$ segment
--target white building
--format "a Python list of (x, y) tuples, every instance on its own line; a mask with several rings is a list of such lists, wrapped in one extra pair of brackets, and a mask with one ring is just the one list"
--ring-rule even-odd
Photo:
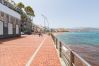
[[(5, 6), (4, 0), (0, 0), (0, 38), (3, 38), (16, 36), (20, 36), (20, 27), (21, 15), (17, 12), (14, 10), (10, 8), (6, 5)], [(6, 4), (7, 4), (7, 3), (6, 2)]]

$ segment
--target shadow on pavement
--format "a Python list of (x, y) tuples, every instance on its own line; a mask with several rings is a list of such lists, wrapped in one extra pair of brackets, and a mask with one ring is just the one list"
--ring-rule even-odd
[(27, 36), (20, 36), (22, 37), (18, 37), (8, 38), (0, 39), (0, 44), (3, 44), (3, 42), (12, 41), (13, 40), (25, 38)]

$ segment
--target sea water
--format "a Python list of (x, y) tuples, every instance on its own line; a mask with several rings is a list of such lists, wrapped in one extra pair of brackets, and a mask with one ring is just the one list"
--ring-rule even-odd
[(89, 63), (93, 66), (99, 66), (99, 32), (65, 32), (67, 33), (63, 33), (59, 35), (57, 35), (57, 38), (61, 41), (65, 43), (65, 45), (70, 47), (70, 49), (71, 49), (77, 53), (78, 54)]
[(99, 45), (99, 32), (68, 32), (61, 34), (57, 36), (58, 39), (62, 41), (66, 44), (75, 45), (73, 44), (77, 44), (81, 45), (79, 44), (92, 45)]

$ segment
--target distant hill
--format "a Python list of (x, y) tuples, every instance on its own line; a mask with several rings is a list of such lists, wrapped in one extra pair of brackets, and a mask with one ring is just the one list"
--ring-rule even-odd
[(95, 32), (99, 32), (99, 28), (76, 28), (72, 29), (68, 29), (68, 31), (69, 31), (72, 32), (70, 31), (75, 32), (90, 32), (94, 31)]

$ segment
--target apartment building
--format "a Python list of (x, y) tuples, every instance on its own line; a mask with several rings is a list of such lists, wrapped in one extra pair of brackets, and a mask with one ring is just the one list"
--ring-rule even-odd
[[(5, 4), (5, 0), (0, 0), (0, 38), (4, 38), (11, 37), (20, 36), (20, 27), (21, 15), (17, 12), (14, 10), (10, 8), (6, 5)], [(7, 3), (6, 2), (6, 4), (7, 4)]]

